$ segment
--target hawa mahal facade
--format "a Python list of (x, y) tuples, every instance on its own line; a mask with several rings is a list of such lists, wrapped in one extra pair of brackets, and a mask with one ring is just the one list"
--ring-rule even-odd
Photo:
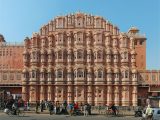
[[(146, 37), (138, 32), (140, 31), (136, 27), (132, 27), (126, 32), (120, 32), (118, 27), (110, 23), (110, 22), (99, 16), (95, 16), (77, 12), (79, 13), (71, 14), (64, 16), (59, 16), (52, 20), (47, 24), (42, 27), (38, 33), (34, 33), (31, 38), (26, 37), (24, 41), (22, 56), (17, 58), (23, 61), (23, 68), (21, 70), (22, 75), (21, 78), (21, 90), (22, 98), (31, 102), (39, 101), (43, 100), (63, 102), (65, 100), (69, 103), (74, 101), (77, 102), (88, 103), (94, 105), (109, 105), (114, 103), (117, 106), (136, 106), (141, 103), (149, 97), (159, 95), (158, 91), (159, 87), (155, 86), (159, 84), (160, 78), (160, 71), (152, 71), (146, 70)], [(149, 78), (146, 78), (147, 74)], [(154, 78), (156, 82), (153, 81)]]

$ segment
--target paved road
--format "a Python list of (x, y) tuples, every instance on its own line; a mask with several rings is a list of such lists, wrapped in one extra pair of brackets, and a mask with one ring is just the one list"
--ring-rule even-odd
[(40, 114), (26, 113), (25, 116), (9, 116), (4, 113), (0, 113), (0, 120), (138, 120), (141, 118), (132, 117), (134, 116), (119, 117), (107, 116), (109, 117), (102, 115), (92, 115), (87, 117), (81, 116), (76, 116), (60, 115), (52, 115), (44, 114)]

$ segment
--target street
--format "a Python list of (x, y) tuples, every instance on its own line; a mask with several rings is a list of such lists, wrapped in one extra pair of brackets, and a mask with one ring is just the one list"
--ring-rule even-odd
[(57, 115), (41, 114), (27, 113), (23, 116), (9, 115), (8, 115), (4, 113), (0, 113), (0, 120), (141, 120), (139, 119), (141, 118), (132, 116), (118, 117), (109, 116), (99, 115), (93, 115), (85, 117), (86, 116), (77, 116), (61, 115)]

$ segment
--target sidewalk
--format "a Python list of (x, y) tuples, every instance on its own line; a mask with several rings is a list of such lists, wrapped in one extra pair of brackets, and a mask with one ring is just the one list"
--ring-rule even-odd
[[(43, 113), (42, 111), (41, 113), (39, 108), (38, 113), (35, 112), (34, 108), (30, 108), (32, 109), (29, 111), (25, 111), (25, 113), (34, 114), (49, 114), (49, 110), (43, 110)], [(119, 114), (119, 115), (124, 116), (134, 116), (134, 111), (127, 111), (121, 110)], [(100, 113), (100, 114), (99, 113), (99, 111), (97, 110), (92, 110), (92, 115), (100, 115), (106, 115), (105, 112), (105, 110), (101, 110)], [(0, 110), (0, 113), (3, 113), (4, 110)]]

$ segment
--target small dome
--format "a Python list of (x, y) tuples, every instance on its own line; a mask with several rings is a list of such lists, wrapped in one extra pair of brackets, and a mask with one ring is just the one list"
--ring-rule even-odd
[(30, 71), (35, 70), (39, 69), (38, 68), (33, 66), (33, 67), (30, 68)]
[(68, 68), (68, 72), (71, 73), (72, 71), (72, 69), (70, 68)]
[(52, 54), (52, 50), (50, 48), (48, 51), (48, 54)]
[(118, 54), (119, 53), (117, 49), (114, 49), (113, 52), (113, 54)]
[(115, 68), (114, 71), (114, 73), (119, 73), (119, 69), (117, 68)]
[(68, 49), (68, 53), (72, 53), (72, 49)]
[(107, 49), (106, 52), (106, 54), (111, 54), (112, 53), (110, 49)]
[(45, 68), (41, 68), (40, 72), (45, 72), (47, 70)]
[(137, 70), (136, 69), (132, 69), (132, 73), (137, 73)]
[(108, 70), (107, 68), (107, 73), (112, 73), (112, 69), (110, 67)]
[(138, 31), (140, 30), (136, 27), (134, 26), (129, 29), (130, 30)]
[(134, 34), (139, 32), (139, 29), (135, 27), (131, 27), (128, 32), (129, 33)]
[(41, 54), (46, 54), (46, 50), (44, 49), (42, 49), (41, 52)]
[(52, 72), (52, 68), (48, 68), (47, 70), (48, 72)]
[(131, 54), (136, 54), (136, 52), (137, 51), (133, 50), (132, 49)]

